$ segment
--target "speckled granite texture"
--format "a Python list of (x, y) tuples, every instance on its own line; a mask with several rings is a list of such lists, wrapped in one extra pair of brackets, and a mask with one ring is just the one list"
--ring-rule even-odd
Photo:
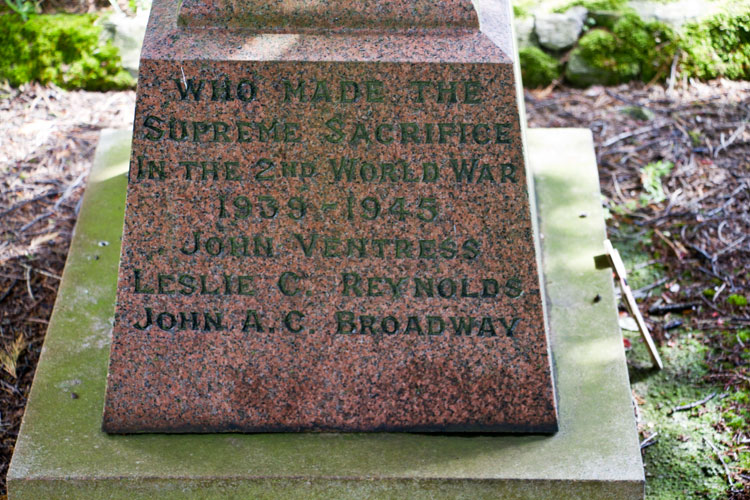
[[(386, 23), (380, 31), (277, 33), (247, 30), (177, 28), (175, 0), (155, 1), (142, 55), (112, 350), (103, 427), (108, 432), (314, 431), (555, 432), (557, 419), (534, 226), (517, 101), (517, 80), (509, 44), (509, 6), (502, 2), (478, 2), (481, 31), (468, 24), (439, 31), (402, 31)], [(445, 2), (436, 17), (459, 18), (465, 2)], [(372, 3), (360, 7), (362, 15), (377, 15)], [(400, 2), (382, 2), (397, 12)]]
[(349, 0), (319, 0), (314, 2), (305, 0), (287, 1), (251, 0), (183, 0), (178, 20), (181, 25), (204, 26), (239, 27), (273, 31), (327, 28), (334, 30), (357, 29), (371, 30), (375, 29), (454, 28), (477, 28), (479, 23), (471, 0), (454, 0), (437, 2), (433, 0), (377, 0), (353, 2)]

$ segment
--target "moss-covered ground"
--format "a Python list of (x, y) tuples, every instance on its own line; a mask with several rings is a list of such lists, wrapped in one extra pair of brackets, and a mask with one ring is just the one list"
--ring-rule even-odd
[[(733, 435), (750, 425), (750, 415), (737, 408), (746, 405), (750, 396), (747, 386), (726, 386), (713, 374), (712, 365), (723, 342), (743, 342), (743, 338), (750, 340), (750, 331), (697, 330), (687, 327), (663, 332), (662, 344), (659, 349), (664, 363), (663, 371), (653, 369), (645, 346), (638, 333), (623, 330), (626, 346), (630, 344), (627, 355), (633, 395), (638, 407), (638, 424), (643, 446), (642, 450), (646, 475), (646, 500), (703, 499), (724, 499), (740, 493), (731, 486), (726, 472), (747, 471), (750, 466), (750, 456), (746, 453), (733, 453)], [(660, 280), (664, 275), (664, 268), (657, 262), (658, 252), (652, 244), (653, 232), (621, 224), (611, 235), (613, 243), (619, 250), (629, 270), (629, 284), (635, 290)], [(675, 410), (701, 401), (710, 398), (707, 402), (682, 410)], [(743, 353), (750, 359), (750, 341)], [(656, 287), (652, 293), (659, 294), (664, 290)], [(685, 325), (690, 322), (684, 317)]]

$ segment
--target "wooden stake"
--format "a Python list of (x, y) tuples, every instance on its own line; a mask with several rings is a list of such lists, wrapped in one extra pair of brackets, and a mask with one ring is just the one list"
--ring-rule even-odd
[(647, 347), (648, 351), (653, 363), (659, 370), (663, 369), (663, 364), (652, 337), (638, 307), (634, 295), (627, 282), (627, 273), (623, 262), (618, 251), (614, 248), (609, 240), (605, 240), (604, 243), (606, 254), (595, 257), (596, 268), (611, 267), (614, 271), (619, 283), (626, 306), (630, 314), (635, 320), (641, 335)]

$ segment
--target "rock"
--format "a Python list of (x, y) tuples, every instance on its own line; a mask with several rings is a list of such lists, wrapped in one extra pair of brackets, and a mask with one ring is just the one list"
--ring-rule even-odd
[(538, 46), (538, 40), (534, 30), (534, 26), (535, 22), (533, 17), (526, 17), (522, 18), (515, 18), (514, 23), (515, 33), (517, 44), (517, 48), (520, 49), (533, 46)]
[(634, 0), (628, 4), (644, 21), (657, 21), (666, 24), (675, 29), (679, 30), (684, 24), (701, 20), (714, 15), (720, 12), (722, 2), (712, 2), (704, 0), (679, 0), (674, 2), (668, 3), (638, 0)]
[(105, 37), (109, 40), (119, 49), (122, 67), (130, 73), (135, 78), (137, 78), (141, 47), (143, 40), (149, 15), (149, 9), (139, 9), (137, 16), (128, 16), (122, 12), (116, 12), (104, 21), (103, 25), (105, 33)]
[(589, 18), (593, 20), (593, 24), (598, 27), (603, 27), (608, 29), (612, 29), (616, 22), (622, 17), (622, 13), (616, 11), (604, 10), (598, 10), (596, 11), (590, 11), (588, 14)]
[(563, 13), (548, 13), (536, 15), (535, 22), (535, 30), (540, 45), (551, 50), (562, 50), (570, 47), (574, 45), (581, 33), (587, 14), (587, 9), (580, 7), (574, 7)]
[(598, 68), (591, 66), (583, 57), (579, 49), (574, 49), (570, 54), (568, 62), (565, 69), (565, 77), (568, 82), (577, 87), (586, 87), (592, 85), (601, 84), (605, 85), (609, 83), (612, 76)]

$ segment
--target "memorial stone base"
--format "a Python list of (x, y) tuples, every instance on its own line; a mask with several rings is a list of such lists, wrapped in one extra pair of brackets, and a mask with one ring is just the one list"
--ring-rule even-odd
[(643, 499), (644, 479), (621, 335), (617, 322), (611, 271), (594, 269), (594, 256), (603, 252), (605, 229), (591, 132), (583, 129), (528, 129), (529, 159), (535, 178), (551, 336), (551, 348), (558, 399), (560, 431), (553, 435), (452, 435), (400, 433), (171, 434), (108, 435), (100, 431), (113, 315), (131, 133), (128, 129), (103, 131), (8, 477), (9, 500), (67, 499), (118, 500), (337, 498), (564, 499)]

